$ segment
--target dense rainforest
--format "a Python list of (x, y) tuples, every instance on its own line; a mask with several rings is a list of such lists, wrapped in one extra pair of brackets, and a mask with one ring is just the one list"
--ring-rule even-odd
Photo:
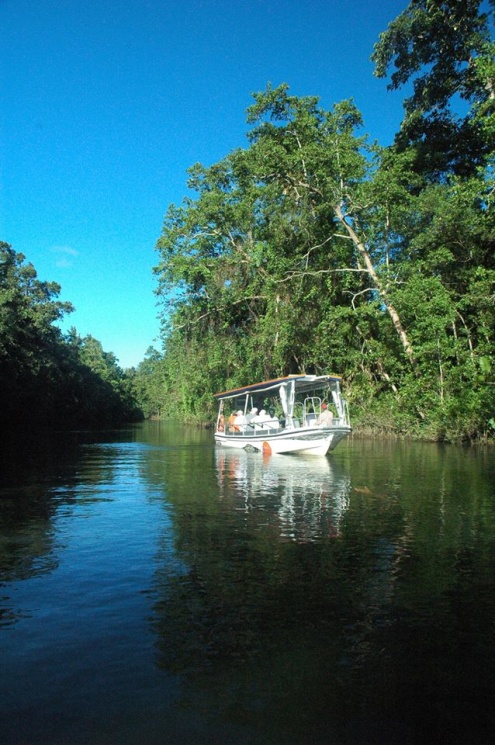
[(495, 218), (495, 47), (493, 33), (495, 0), (413, 0), (378, 38), (372, 56), (377, 77), (389, 78), (389, 89), (407, 88), (403, 121), (392, 145), (381, 148), (364, 133), (362, 117), (352, 100), (339, 101), (327, 112), (317, 97), (294, 97), (286, 83), (255, 94), (247, 111), (248, 143), (211, 166), (193, 165), (188, 172), (189, 197), (168, 209), (158, 243), (159, 261), (156, 272), (163, 327), (163, 352), (151, 350), (135, 375), (145, 413), (205, 421), (212, 417), (212, 393), (259, 380), (302, 371), (342, 374), (355, 425), (371, 432), (392, 432), (437, 440), (486, 439), (495, 434)]
[(65, 335), (55, 323), (72, 310), (70, 303), (58, 301), (60, 286), (53, 282), (44, 282), (38, 279), (34, 266), (8, 244), (0, 242), (0, 420), (4, 433), (32, 433), (40, 430), (113, 426), (142, 417), (133, 389), (132, 377), (119, 368), (114, 354), (104, 351), (100, 342), (91, 336), (81, 338), (73, 328)]

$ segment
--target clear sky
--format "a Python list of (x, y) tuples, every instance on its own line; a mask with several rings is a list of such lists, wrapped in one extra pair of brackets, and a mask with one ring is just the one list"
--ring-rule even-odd
[(152, 268), (159, 260), (155, 247), (169, 203), (180, 203), (186, 192), (186, 169), (194, 163), (213, 164), (235, 148), (247, 145), (245, 115), (252, 93), (287, 82), (293, 95), (318, 95), (325, 109), (345, 98), (353, 97), (365, 120), (364, 131), (384, 145), (389, 144), (401, 120), (403, 93), (387, 93), (386, 81), (373, 78), (370, 57), (379, 33), (409, 4), (405, 0), (113, 0), (0, 0), (1, 61), (0, 71), (0, 237), (34, 264), (40, 279), (58, 282), (62, 286), (61, 299), (71, 301), (77, 310), (68, 317), (64, 327), (75, 326), (81, 335), (91, 334), (126, 367), (139, 364), (150, 344), (161, 349)]

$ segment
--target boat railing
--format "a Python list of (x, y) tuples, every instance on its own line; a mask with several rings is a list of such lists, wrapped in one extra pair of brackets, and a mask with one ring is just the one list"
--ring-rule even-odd
[(274, 421), (269, 421), (258, 424), (255, 425), (255, 429), (256, 433), (264, 432), (268, 433), (280, 430), (280, 422), (276, 420), (272, 420)]
[(227, 429), (227, 434), (235, 437), (244, 436), (256, 436), (273, 434), (281, 429), (279, 422), (274, 421), (260, 424), (254, 424), (250, 423), (237, 425), (237, 429)]

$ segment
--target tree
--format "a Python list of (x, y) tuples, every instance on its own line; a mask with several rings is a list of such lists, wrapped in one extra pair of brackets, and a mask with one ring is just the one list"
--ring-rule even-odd
[(97, 340), (89, 336), (82, 340), (74, 328), (64, 337), (56, 322), (73, 309), (70, 303), (59, 301), (60, 286), (56, 283), (39, 281), (34, 265), (26, 262), (24, 255), (15, 252), (7, 243), (0, 243), (0, 415), (3, 427), (7, 430), (21, 430), (29, 426), (29, 430), (109, 425), (140, 417), (128, 381), (111, 353), (105, 353)]
[[(167, 305), (165, 347), (166, 360), (177, 350), (176, 366), (188, 359), (186, 380), (195, 366), (193, 361), (204, 354), (209, 376), (224, 384), (219, 387), (242, 384), (245, 380), (301, 370), (328, 369), (329, 360), (319, 356), (315, 344), (315, 328), (323, 330), (333, 316), (338, 322), (346, 312), (350, 327), (346, 355), (334, 347), (333, 356), (345, 365), (352, 347), (363, 358), (362, 336), (366, 342), (366, 356), (373, 347), (367, 334), (383, 324), (383, 307), (387, 312), (405, 358), (414, 364), (413, 350), (391, 294), (394, 277), (390, 259), (399, 252), (398, 223), (412, 198), (408, 188), (411, 176), (404, 156), (399, 163), (380, 159), (380, 151), (355, 134), (362, 118), (351, 102), (343, 102), (327, 113), (318, 107), (318, 99), (290, 96), (286, 85), (257, 94), (248, 112), (248, 122), (255, 125), (250, 133), (250, 148), (235, 151), (210, 168), (194, 166), (189, 184), (199, 194), (196, 200), (188, 198), (181, 207), (170, 206), (158, 245), (162, 260), (157, 268), (160, 295)], [(384, 361), (376, 359), (378, 376), (389, 380)], [(197, 378), (209, 391), (202, 362)], [(341, 351), (345, 340), (338, 336)]]
[[(69, 372), (71, 384), (67, 397), (68, 404), (72, 410), (67, 418), (78, 421), (90, 426), (108, 426), (141, 419), (142, 414), (137, 403), (132, 380), (120, 367), (114, 354), (104, 351), (101, 342), (90, 335), (81, 338), (73, 327), (67, 335), (65, 341), (71, 356)], [(75, 411), (72, 403), (74, 399), (78, 402)]]
[[(494, 402), (490, 377), (492, 369), (494, 266), (493, 176), (495, 132), (495, 46), (493, 40), (494, 3), (475, 0), (413, 0), (380, 37), (374, 52), (375, 74), (384, 78), (394, 64), (389, 86), (392, 90), (412, 83), (412, 95), (405, 100), (405, 116), (390, 153), (413, 153), (413, 166), (425, 181), (416, 186), (419, 197), (415, 221), (407, 232), (410, 242), (410, 261), (403, 269), (404, 284), (397, 300), (408, 309), (405, 319), (410, 329), (414, 329), (415, 348), (422, 359), (422, 376), (425, 383), (417, 395), (410, 387), (411, 397), (423, 399), (424, 408), (436, 412), (451, 432), (456, 428), (470, 435), (486, 428), (487, 414)], [(434, 389), (440, 402), (439, 408), (431, 405)]]
[(61, 287), (53, 282), (43, 282), (38, 279), (34, 265), (25, 262), (25, 256), (14, 251), (10, 245), (0, 241), (0, 359), (15, 358), (20, 362), (23, 358), (35, 356), (36, 350), (44, 347), (47, 336), (53, 340), (61, 337), (53, 323), (72, 311), (73, 307), (70, 303), (57, 301)]
[(144, 358), (132, 376), (132, 383), (136, 398), (143, 413), (146, 418), (158, 418), (168, 414), (165, 404), (166, 398), (166, 373), (162, 354), (152, 347), (149, 347)]
[[(24, 255), (16, 252), (7, 243), (0, 243), (0, 394), (2, 398), (1, 414), (4, 422), (9, 423), (29, 417), (34, 421), (43, 416), (41, 409), (46, 412), (51, 406), (53, 392), (50, 388), (50, 381), (56, 368), (56, 346), (61, 343), (61, 332), (53, 323), (72, 310), (71, 304), (56, 300), (60, 290), (59, 284), (40, 281), (32, 264), (26, 263)], [(42, 404), (37, 411), (37, 401)]]
[(197, 415), (199, 401), (204, 412), (211, 391), (242, 385), (248, 380), (304, 370), (314, 372), (333, 370), (345, 374), (358, 411), (405, 432), (422, 431), (435, 438), (484, 435), (493, 406), (494, 260), (495, 45), (489, 33), (495, 0), (486, 5), (476, 0), (413, 0), (380, 38), (373, 55), (377, 75), (384, 77), (394, 63), (391, 89), (412, 83), (412, 94), (405, 102), (405, 118), (392, 148), (379, 148), (360, 135), (361, 117), (352, 101), (344, 101), (325, 112), (316, 97), (292, 97), (286, 84), (257, 93), (247, 113), (249, 147), (236, 150), (209, 168), (197, 164), (190, 170), (189, 186), (197, 195), (169, 209), (157, 247), (160, 253), (158, 292), (164, 304), (164, 366), (167, 390), (183, 415)]
[(377, 77), (386, 77), (392, 65), (394, 69), (390, 78), (389, 88), (393, 90), (412, 83), (412, 93), (404, 102), (405, 116), (395, 142), (398, 151), (414, 150), (417, 170), (435, 181), (450, 172), (463, 176), (473, 175), (478, 167), (485, 164), (492, 154), (491, 140), (487, 137), (486, 120), (491, 117), (492, 133), (495, 107), (495, 85), (494, 46), (490, 36), (490, 22), (493, 18), (495, 2), (490, 0), (488, 4), (480, 0), (412, 0), (407, 7), (380, 36), (372, 56)]

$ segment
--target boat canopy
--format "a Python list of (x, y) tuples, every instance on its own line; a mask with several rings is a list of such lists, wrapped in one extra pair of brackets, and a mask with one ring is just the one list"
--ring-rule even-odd
[(291, 375), (271, 380), (253, 384), (239, 388), (214, 394), (214, 398), (218, 400), (225, 400), (239, 397), (245, 394), (250, 394), (272, 390), (276, 391), (280, 389), (281, 393), (289, 387), (301, 392), (309, 391), (329, 385), (333, 382), (340, 383), (342, 378), (336, 375), (327, 375), (321, 376), (300, 374), (302, 375)]

